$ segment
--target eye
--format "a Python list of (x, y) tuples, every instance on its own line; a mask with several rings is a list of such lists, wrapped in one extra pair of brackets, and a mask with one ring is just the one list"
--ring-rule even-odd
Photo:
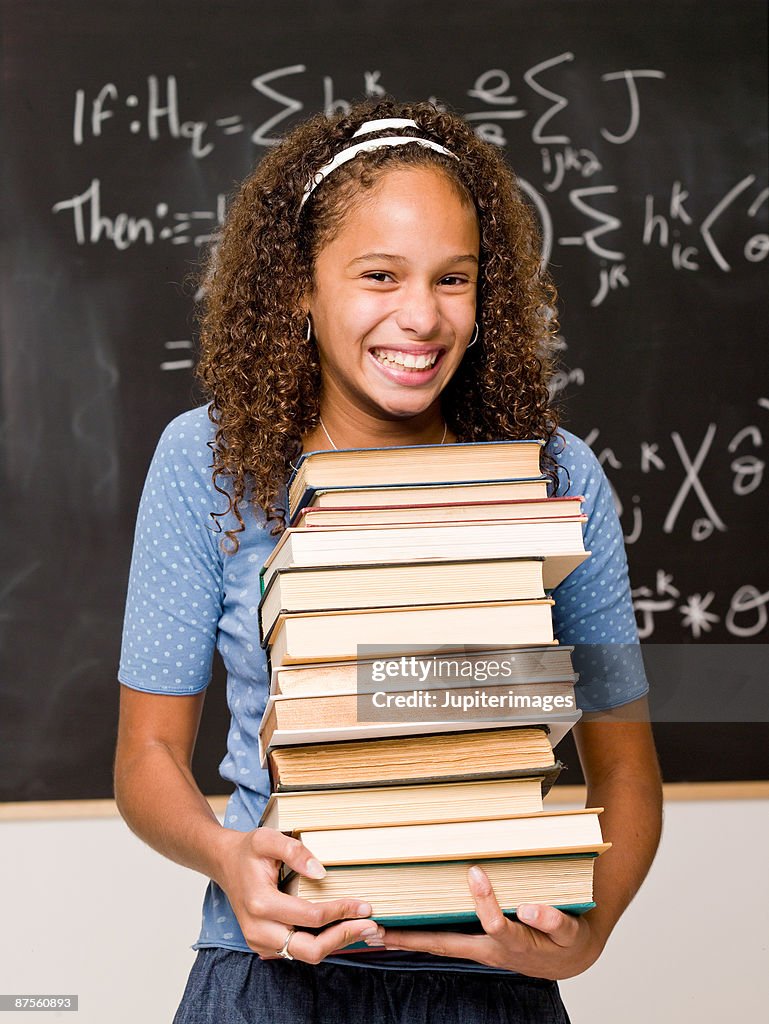
[(363, 275), (364, 279), (371, 280), (380, 283), (389, 283), (393, 280), (392, 275), (387, 272), (380, 271), (376, 272), (369, 272)]
[(467, 278), (459, 275), (446, 275), (445, 277), (441, 278), (440, 283), (444, 285), (456, 287), (457, 286), (461, 286), (467, 284)]

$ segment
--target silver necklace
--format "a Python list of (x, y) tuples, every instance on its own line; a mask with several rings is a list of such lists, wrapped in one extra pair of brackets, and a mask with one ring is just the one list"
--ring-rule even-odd
[[(331, 437), (319, 413), (319, 423), (329, 442), (333, 450), (340, 450)], [(444, 428), (442, 437), (439, 443), (440, 445), (444, 444), (447, 434), (447, 424), (444, 420)]]

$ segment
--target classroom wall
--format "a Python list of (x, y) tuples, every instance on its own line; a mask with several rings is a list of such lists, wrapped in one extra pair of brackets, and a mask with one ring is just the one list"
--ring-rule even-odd
[[(157, 856), (132, 835), (118, 817), (78, 820), (0, 821), (0, 866), (4, 883), (0, 937), (0, 993), (31, 992), (80, 995), (78, 1016), (49, 1012), (8, 1013), (3, 1023), (66, 1020), (83, 1024), (163, 1024), (171, 1020), (194, 955), (188, 947), (196, 934), (204, 879)], [(600, 962), (585, 975), (562, 984), (573, 1024), (639, 1024), (696, 1021), (700, 1024), (721, 1024), (722, 1020), (763, 1020), (769, 1000), (769, 799), (668, 802), (663, 842), (646, 884), (618, 926)]]

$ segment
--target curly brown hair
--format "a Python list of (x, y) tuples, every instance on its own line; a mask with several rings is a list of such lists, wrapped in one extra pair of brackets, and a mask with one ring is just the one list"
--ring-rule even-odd
[[(232, 511), (239, 527), (225, 531), (224, 550), (236, 551), (244, 523), (241, 507), (249, 503), (275, 523), (273, 533), (285, 529), (284, 486), (292, 464), (302, 450), (302, 437), (319, 424), (320, 362), (314, 339), (307, 340), (304, 297), (312, 289), (314, 259), (338, 229), (357, 191), (371, 189), (389, 167), (430, 166), (439, 169), (476, 210), (480, 229), (480, 269), (478, 282), (479, 344), (470, 349), (442, 394), (442, 414), (461, 442), (540, 437), (549, 443), (559, 423), (547, 387), (553, 370), (553, 337), (556, 331), (555, 288), (541, 266), (539, 240), (534, 218), (511, 171), (496, 148), (480, 140), (461, 117), (424, 102), (404, 104), (388, 99), (355, 104), (347, 113), (330, 119), (321, 113), (296, 127), (261, 162), (240, 187), (204, 273), (205, 298), (200, 320), (201, 356), (196, 373), (210, 402), (208, 414), (215, 425), (213, 483), (228, 500), (226, 512), (211, 512), (216, 521)], [(391, 117), (412, 118), (420, 128), (398, 132), (439, 142), (459, 159), (414, 144), (366, 151), (333, 171), (300, 207), (305, 186), (317, 170), (348, 145), (355, 130), (368, 120)], [(543, 469), (557, 487), (556, 463), (543, 448)]]

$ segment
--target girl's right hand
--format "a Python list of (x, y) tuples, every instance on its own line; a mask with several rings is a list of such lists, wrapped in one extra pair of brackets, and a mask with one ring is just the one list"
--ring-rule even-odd
[[(278, 886), (281, 863), (309, 878), (320, 879), (327, 873), (307, 847), (297, 840), (273, 829), (261, 827), (246, 834), (223, 828), (218, 859), (220, 867), (216, 881), (225, 890), (248, 946), (262, 957), (274, 957), (283, 945), (290, 928), (298, 929), (290, 940), (288, 951), (294, 959), (317, 964), (332, 952), (357, 941), (363, 941), (372, 946), (383, 946), (384, 930), (369, 918), (371, 907), (368, 903), (350, 898), (316, 903), (280, 892)], [(303, 928), (322, 928), (318, 934), (298, 930)]]

